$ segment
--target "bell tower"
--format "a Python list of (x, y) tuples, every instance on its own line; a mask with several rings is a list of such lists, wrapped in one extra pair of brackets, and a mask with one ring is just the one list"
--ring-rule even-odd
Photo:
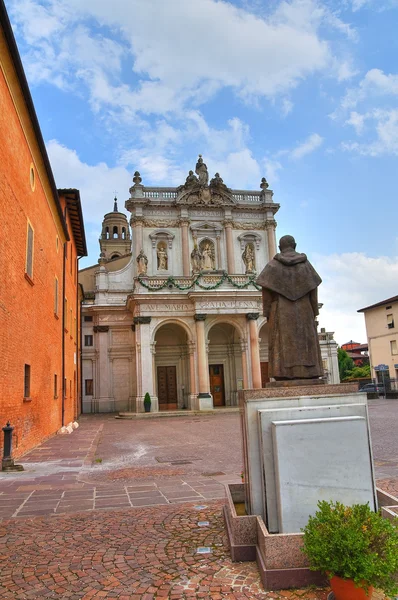
[(118, 211), (117, 200), (115, 196), (113, 211), (109, 213), (105, 214), (102, 224), (102, 230), (100, 239), (99, 239), (101, 255), (107, 260), (111, 260), (127, 254), (131, 253), (131, 238), (130, 231), (126, 215)]

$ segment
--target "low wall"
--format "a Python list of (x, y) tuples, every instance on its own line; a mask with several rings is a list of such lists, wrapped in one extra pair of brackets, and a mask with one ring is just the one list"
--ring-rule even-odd
[[(252, 515), (238, 516), (235, 509), (235, 503), (245, 503), (245, 484), (228, 484), (226, 488), (226, 503), (224, 507), (224, 516), (231, 553), (233, 562), (256, 560), (264, 588), (268, 590), (295, 588), (311, 585), (323, 586), (327, 584), (327, 579), (323, 574), (309, 569), (307, 559), (301, 550), (303, 542), (303, 534), (299, 533), (291, 534), (270, 534), (267, 529), (261, 516)], [(383, 517), (391, 519), (398, 515), (398, 499), (377, 488), (377, 498)]]

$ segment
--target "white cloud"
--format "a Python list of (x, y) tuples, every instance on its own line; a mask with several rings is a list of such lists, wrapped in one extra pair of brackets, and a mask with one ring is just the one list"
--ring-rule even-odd
[(376, 109), (364, 115), (358, 115), (354, 112), (354, 123), (351, 119), (346, 122), (352, 124), (361, 130), (361, 121), (365, 121), (365, 119), (374, 123), (376, 139), (361, 143), (355, 142), (344, 142), (341, 147), (345, 150), (358, 152), (360, 154), (374, 157), (387, 154), (398, 155), (398, 109), (386, 110)]
[(280, 161), (276, 160), (266, 157), (264, 159), (265, 173), (266, 177), (272, 188), (273, 182), (274, 182), (279, 180), (278, 171), (282, 170), (283, 167)]
[(95, 165), (90, 165), (81, 161), (76, 152), (62, 145), (56, 140), (52, 140), (47, 143), (47, 148), (57, 187), (74, 188), (80, 189), (84, 218), (87, 224), (101, 224), (104, 214), (113, 209), (113, 200), (116, 189), (119, 200), (119, 208), (124, 207), (124, 201), (128, 196), (128, 190), (132, 183), (132, 175), (123, 167), (117, 166), (112, 168), (102, 162)]
[(356, 312), (362, 308), (395, 295), (397, 290), (396, 283), (398, 279), (398, 258), (379, 257), (375, 258), (369, 257), (362, 253), (345, 253), (347, 254), (315, 255), (313, 262), (323, 281), (319, 289), (319, 301), (324, 303), (319, 319), (320, 325), (330, 331), (335, 331), (335, 337), (340, 345), (350, 339), (362, 342), (366, 341), (366, 332), (363, 314)]
[(282, 100), (281, 107), (281, 112), (283, 116), (284, 117), (285, 117), (289, 114), (290, 114), (293, 109), (294, 105), (292, 101), (286, 98)]
[[(315, 0), (296, 0), (281, 2), (274, 13), (262, 18), (224, 1), (206, 0), (199, 2), (153, 0), (146, 2), (131, 0), (127, 8), (124, 0), (116, 0), (111, 3), (88, 0), (49, 0), (44, 6), (36, 0), (11, 0), (10, 11), (14, 22), (30, 47), (25, 58), (28, 72), (32, 81), (59, 81), (58, 85), (71, 86), (73, 81), (81, 87), (83, 73), (94, 108), (117, 106), (129, 116), (131, 111), (162, 113), (179, 110), (187, 103), (203, 103), (223, 87), (229, 88), (246, 101), (264, 98), (273, 99), (296, 87), (302, 79), (316, 72), (323, 72), (334, 59), (329, 43), (318, 32), (324, 25), (348, 32), (347, 26)], [(120, 70), (120, 58), (129, 56), (133, 75), (130, 79), (115, 77)], [(108, 37), (87, 29), (86, 23), (95, 20), (107, 32)], [(284, 101), (283, 110), (290, 110), (289, 104)], [(117, 42), (113, 38), (122, 33)]]
[(322, 145), (324, 140), (319, 134), (315, 133), (309, 136), (306, 140), (291, 151), (290, 155), (292, 159), (296, 160), (300, 159), (314, 151)]
[(368, 116), (367, 114), (362, 114), (358, 113), (354, 111), (350, 113), (350, 118), (346, 120), (346, 124), (352, 125), (355, 129), (356, 133), (359, 135), (363, 132), (365, 121)]
[(344, 110), (354, 108), (361, 102), (367, 99), (372, 98), (386, 96), (394, 96), (398, 95), (398, 75), (394, 74), (385, 74), (382, 70), (374, 68), (368, 71), (359, 83), (357, 87), (348, 90), (341, 103), (341, 108)]

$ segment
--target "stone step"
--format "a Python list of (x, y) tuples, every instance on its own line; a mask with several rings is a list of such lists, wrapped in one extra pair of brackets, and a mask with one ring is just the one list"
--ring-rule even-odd
[(209, 415), (213, 415), (223, 413), (239, 413), (239, 407), (233, 406), (229, 407), (221, 407), (213, 409), (199, 411), (195, 410), (188, 410), (164, 411), (143, 413), (123, 412), (119, 412), (117, 416), (114, 417), (117, 419), (143, 419), (150, 418), (173, 417), (187, 417)]

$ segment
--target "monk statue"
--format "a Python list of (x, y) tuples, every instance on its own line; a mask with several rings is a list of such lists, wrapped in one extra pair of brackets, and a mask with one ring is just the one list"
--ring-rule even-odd
[(257, 279), (257, 283), (262, 286), (263, 312), (269, 323), (269, 376), (276, 380), (309, 379), (317, 379), (323, 376), (323, 368), (315, 318), (318, 314), (317, 286), (321, 283), (321, 279), (308, 260), (306, 255), (296, 252), (296, 242), (291, 235), (281, 237), (279, 244), (280, 251), (265, 267)]

